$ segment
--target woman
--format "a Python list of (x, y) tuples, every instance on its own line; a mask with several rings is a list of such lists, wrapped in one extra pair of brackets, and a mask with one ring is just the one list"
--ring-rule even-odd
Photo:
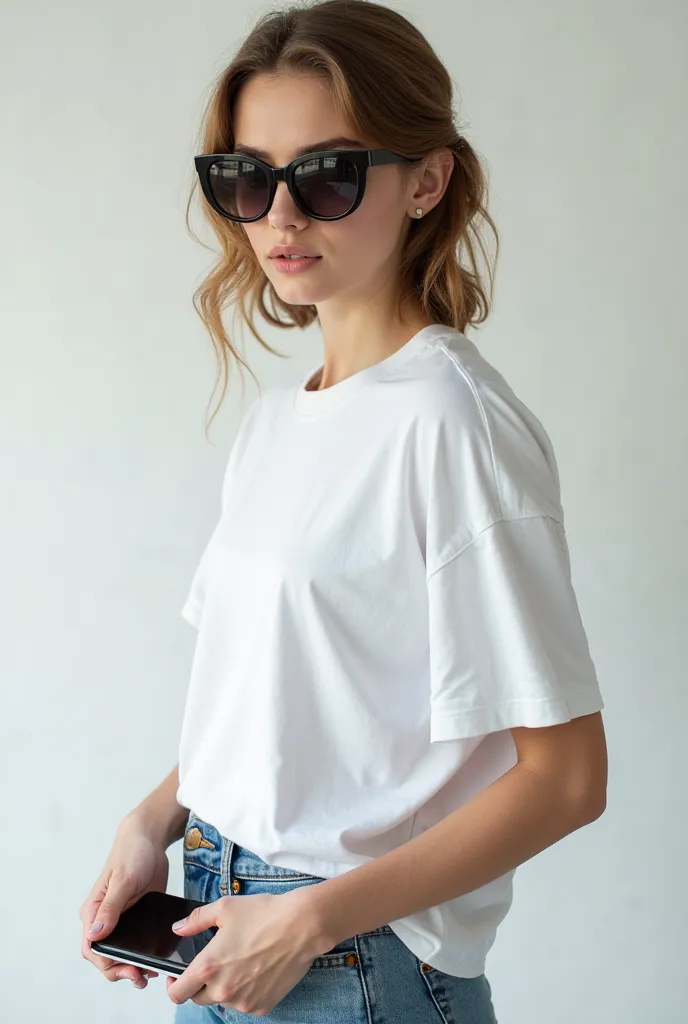
[(235, 354), (220, 313), (233, 300), (249, 324), (254, 306), (275, 326), (320, 324), (325, 358), (295, 387), (269, 387), (245, 411), (225, 471), (220, 519), (200, 561), (182, 614), (199, 630), (182, 730), (179, 765), (120, 825), (106, 866), (81, 910), (84, 954), (110, 979), (127, 978), (144, 988), (146, 972), (93, 955), (89, 942), (110, 932), (122, 910), (150, 889), (166, 889), (169, 845), (184, 836), (185, 895), (207, 903), (180, 927), (180, 935), (219, 929), (180, 978), (165, 980), (180, 1024), (242, 1020), (251, 1015), (294, 1024), (449, 1021), (482, 1024), (496, 1021), (484, 960), (510, 904), (515, 867), (602, 813), (606, 802), (606, 757), (600, 692), (572, 585), (555, 455), (545, 429), (463, 332), (486, 318), (489, 304), (477, 268), (478, 221), (494, 226), (485, 208), (486, 182), (478, 156), (453, 123), (451, 79), (424, 37), (400, 13), (368, 0), (333, 0), (265, 14), (216, 83), (206, 113), (197, 165), (205, 212), (221, 244), (220, 260), (197, 292), (198, 307), (222, 359)]

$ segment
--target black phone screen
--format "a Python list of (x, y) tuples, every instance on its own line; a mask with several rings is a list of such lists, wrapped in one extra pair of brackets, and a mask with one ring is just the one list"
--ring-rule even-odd
[(181, 974), (194, 958), (216, 934), (218, 929), (214, 927), (192, 936), (178, 936), (171, 927), (174, 922), (188, 916), (195, 907), (206, 905), (201, 902), (157, 891), (150, 891), (122, 913), (113, 931), (101, 941), (95, 940), (90, 944), (93, 951), (116, 960), (119, 954), (131, 956), (147, 966), (164, 965)]

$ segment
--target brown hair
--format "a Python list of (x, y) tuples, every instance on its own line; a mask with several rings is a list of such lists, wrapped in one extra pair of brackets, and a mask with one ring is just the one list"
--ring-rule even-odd
[[(310, 0), (262, 14), (230, 63), (214, 81), (199, 132), (197, 153), (233, 152), (233, 103), (242, 85), (255, 73), (296, 73), (317, 75), (328, 80), (335, 105), (357, 129), (383, 146), (418, 161), (444, 146), (452, 151), (454, 167), (442, 200), (421, 220), (411, 222), (399, 268), (397, 300), (400, 320), (409, 304), (430, 322), (444, 324), (462, 331), (487, 319), (495, 275), (479, 232), (479, 222), (487, 222), (495, 237), (494, 266), (499, 255), (499, 236), (487, 209), (488, 182), (480, 157), (454, 124), (452, 78), (425, 37), (404, 15), (373, 0)], [(218, 258), (193, 295), (193, 305), (211, 336), (220, 369), (224, 369), (224, 386), (216, 412), (224, 398), (229, 374), (227, 352), (256, 376), (229, 340), (222, 318), (223, 310), (233, 304), (261, 346), (280, 356), (258, 333), (253, 320), (257, 308), (264, 319), (278, 328), (306, 327), (318, 318), (315, 305), (291, 305), (280, 298), (256, 257), (241, 224), (223, 218), (202, 199), (202, 209), (221, 245)], [(475, 259), (479, 249), (486, 261), (490, 287), (488, 300)], [(195, 178), (187, 206), (186, 224), (190, 232), (189, 209), (199, 181)], [(469, 266), (461, 265), (464, 252)]]

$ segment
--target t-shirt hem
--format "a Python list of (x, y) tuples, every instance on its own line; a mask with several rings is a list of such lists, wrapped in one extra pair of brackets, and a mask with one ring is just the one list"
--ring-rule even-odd
[(457, 739), (465, 739), (518, 727), (545, 727), (568, 722), (575, 718), (600, 711), (605, 707), (600, 691), (591, 687), (571, 692), (563, 697), (506, 701), (490, 707), (458, 711), (432, 709), (430, 720), (430, 742)]
[(446, 956), (440, 951), (432, 951), (430, 943), (426, 943), (417, 932), (410, 936), (406, 927), (400, 926), (398, 931), (395, 926), (396, 922), (390, 922), (390, 928), (415, 956), (437, 970), (456, 977), (469, 978), (480, 977), (486, 970), (486, 954), (473, 951), (469, 953), (462, 953), (455, 948), (450, 956)]

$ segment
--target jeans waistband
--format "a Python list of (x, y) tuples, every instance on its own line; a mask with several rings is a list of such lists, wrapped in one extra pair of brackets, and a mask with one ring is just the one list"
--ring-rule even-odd
[(193, 834), (190, 847), (195, 850), (194, 857), (200, 856), (209, 867), (217, 858), (222, 860), (214, 869), (219, 870), (223, 877), (223, 889), (230, 886), (233, 878), (260, 879), (287, 879), (295, 881), (323, 881), (323, 877), (281, 866), (269, 864), (251, 850), (224, 836), (210, 823), (190, 811), (187, 826), (187, 835)]
[(231, 862), (231, 872), (233, 877), (266, 879), (275, 878), (287, 878), (295, 880), (302, 879), (314, 879), (323, 880), (322, 877), (276, 865), (270, 865), (257, 855), (248, 849), (232, 841), (228, 841), (231, 848), (230, 852)]

